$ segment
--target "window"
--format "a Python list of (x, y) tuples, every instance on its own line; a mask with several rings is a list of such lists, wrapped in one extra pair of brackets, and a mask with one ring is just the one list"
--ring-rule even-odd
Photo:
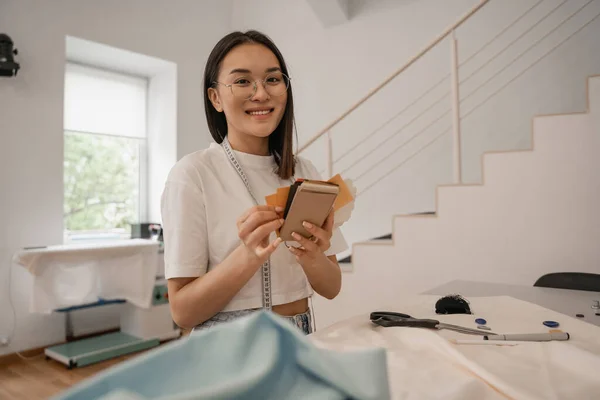
[(146, 78), (130, 76), (68, 62), (65, 74), (64, 123), (64, 219), (65, 241), (106, 238), (129, 238), (130, 224), (137, 223), (146, 218), (147, 198), (147, 152), (146, 115), (148, 82)]

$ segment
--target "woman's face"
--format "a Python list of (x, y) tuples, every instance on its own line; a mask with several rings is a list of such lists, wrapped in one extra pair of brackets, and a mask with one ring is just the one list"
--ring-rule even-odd
[[(257, 137), (268, 137), (278, 126), (283, 116), (287, 100), (287, 90), (281, 90), (287, 87), (286, 78), (281, 75), (280, 65), (275, 55), (264, 45), (251, 43), (239, 45), (231, 50), (222, 61), (215, 89), (209, 89), (209, 97), (214, 107), (220, 112), (224, 112), (227, 120), (229, 134), (251, 135)], [(224, 84), (233, 86), (228, 88)]]

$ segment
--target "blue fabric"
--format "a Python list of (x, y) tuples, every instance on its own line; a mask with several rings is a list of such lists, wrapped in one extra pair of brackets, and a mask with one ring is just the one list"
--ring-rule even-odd
[(150, 351), (136, 358), (124, 362), (78, 384), (55, 398), (63, 400), (98, 399), (144, 400), (149, 399), (174, 400), (193, 399), (390, 399), (385, 350), (380, 348), (343, 353), (318, 348), (297, 328), (276, 314), (266, 311), (260, 311), (230, 322), (196, 332), (189, 336)]

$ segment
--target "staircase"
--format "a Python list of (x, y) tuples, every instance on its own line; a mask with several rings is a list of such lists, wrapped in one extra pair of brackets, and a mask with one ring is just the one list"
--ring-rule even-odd
[[(359, 195), (378, 187), (385, 178), (421, 154), (425, 154), (438, 139), (452, 135), (453, 184), (437, 183), (434, 211), (414, 212), (392, 217), (392, 234), (372, 235), (373, 240), (353, 242), (351, 254), (340, 259), (341, 265), (351, 265), (343, 275), (342, 291), (332, 302), (316, 296), (314, 300), (318, 329), (356, 314), (367, 313), (382, 305), (400, 303), (403, 293), (419, 293), (456, 279), (531, 285), (542, 275), (553, 272), (600, 272), (600, 213), (597, 209), (600, 198), (600, 159), (596, 157), (600, 150), (600, 76), (589, 77), (587, 81), (587, 111), (560, 115), (532, 116), (529, 148), (512, 151), (487, 151), (481, 157), (481, 183), (463, 183), (461, 167), (461, 121), (478, 108), (477, 104), (467, 112), (460, 110), (464, 100), (460, 95), (459, 63), (454, 31), (479, 12), (490, 0), (483, 0), (433, 41), (416, 56), (346, 112), (302, 146), (300, 152), (317, 143), (324, 144), (327, 160), (324, 175), (330, 176), (340, 171), (345, 178), (355, 178), (336, 169), (332, 129), (350, 115), (356, 115), (359, 107), (447, 37), (452, 39), (450, 110), (450, 126), (432, 135), (399, 163), (366, 185), (358, 185)], [(526, 71), (563, 43), (600, 17), (600, 3), (585, 0), (574, 12), (566, 14), (556, 28), (575, 17), (585, 15), (587, 19), (568, 36), (522, 71)], [(523, 72), (486, 97), (484, 103), (517, 79)], [(431, 118), (433, 123), (421, 123), (430, 129), (439, 120), (423, 112), (416, 117)], [(426, 128), (411, 135), (408, 142), (426, 133)], [(549, 10), (548, 16), (567, 3), (563, 1)], [(419, 102), (433, 91), (434, 85), (414, 102)], [(408, 127), (417, 118), (413, 118), (393, 135)], [(400, 115), (417, 103), (412, 103), (395, 115)], [(524, 13), (528, 12), (544, 2), (540, 0)], [(511, 28), (518, 19), (504, 29), (499, 35)], [(346, 154), (359, 147), (345, 148)], [(364, 157), (356, 157), (352, 161), (361, 162)]]
[[(509, 150), (530, 148), (530, 135), (526, 135), (533, 115), (576, 111), (584, 108), (585, 77), (600, 72), (600, 42), (593, 38), (600, 30), (600, 0), (527, 0), (513, 7), (497, 0), (484, 0), (466, 13), (384, 81), (300, 147), (299, 151), (312, 160), (325, 177), (340, 172), (344, 178), (351, 178), (359, 191), (353, 217), (344, 227), (344, 234), (351, 244), (386, 235), (391, 232), (391, 215), (433, 211), (436, 187), (441, 184), (481, 183), (482, 179), (480, 156), (491, 150)], [(342, 260), (350, 255), (349, 251), (339, 255)]]
[[(375, 240), (380, 241), (388, 241), (392, 240), (393, 235), (391, 233), (373, 238), (371, 241)], [(352, 262), (352, 255), (351, 255), (338, 259), (338, 262), (342, 264), (351, 264)], [(435, 212), (422, 212), (424, 213), (420, 213), (410, 214), (411, 215), (435, 215)], [(384, 242), (380, 242), (378, 243), (382, 243)]]
[(588, 79), (589, 108), (586, 113), (534, 117), (532, 126), (533, 144), (531, 150), (487, 153), (482, 157), (484, 183), (471, 185), (445, 185), (438, 188), (436, 199), (437, 210), (435, 214), (394, 216), (392, 241), (356, 243), (353, 247), (353, 273), (343, 274), (343, 290), (333, 302), (314, 299), (321, 327), (356, 314), (369, 312), (383, 304), (400, 303), (403, 293), (420, 293), (453, 280), (468, 280), (531, 285), (543, 274), (555, 272), (577, 272), (600, 273), (600, 156), (600, 75)]

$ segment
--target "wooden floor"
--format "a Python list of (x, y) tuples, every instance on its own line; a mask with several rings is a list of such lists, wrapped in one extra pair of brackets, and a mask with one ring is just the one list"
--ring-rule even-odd
[[(66, 366), (52, 359), (46, 360), (43, 349), (38, 349), (25, 352), (26, 361), (16, 355), (4, 356), (0, 361), (0, 400), (44, 400), (65, 390), (80, 381), (116, 364), (140, 355), (145, 351), (133, 353), (99, 363), (68, 370)], [(184, 331), (181, 336), (185, 336), (190, 333)]]
[(61, 392), (74, 384), (107, 368), (142, 353), (138, 353), (123, 356), (96, 364), (70, 370), (64, 365), (54, 360), (46, 360), (44, 355), (41, 353), (31, 359), (26, 360), (20, 359), (0, 364), (0, 400), (29, 400), (46, 399)]

